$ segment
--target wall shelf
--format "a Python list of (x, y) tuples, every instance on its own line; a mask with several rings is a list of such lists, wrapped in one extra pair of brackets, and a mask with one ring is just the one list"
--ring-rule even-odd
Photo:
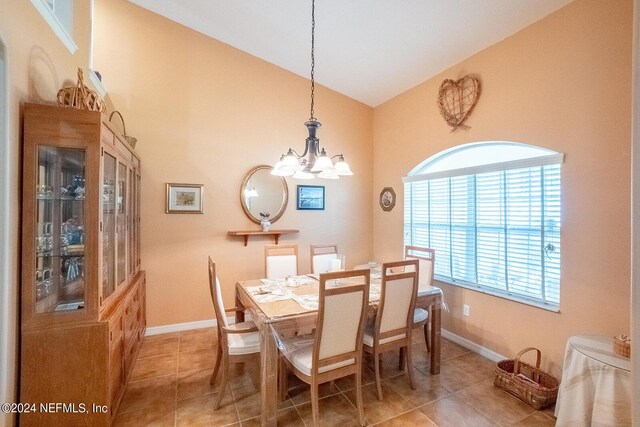
[(247, 246), (248, 242), (250, 236), (262, 235), (267, 236), (271, 235), (274, 239), (274, 242), (277, 246), (280, 236), (284, 234), (292, 234), (299, 233), (299, 230), (293, 229), (288, 229), (286, 230), (271, 230), (267, 231), (255, 230), (233, 231), (228, 231), (228, 236), (242, 236), (244, 239), (244, 246)]

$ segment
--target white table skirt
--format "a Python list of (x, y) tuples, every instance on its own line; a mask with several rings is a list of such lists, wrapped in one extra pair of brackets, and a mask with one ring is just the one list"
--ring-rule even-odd
[(556, 426), (631, 426), (631, 385), (630, 360), (616, 354), (613, 350), (612, 338), (597, 336), (572, 336), (567, 342), (562, 379), (558, 395), (555, 412), (557, 419)]

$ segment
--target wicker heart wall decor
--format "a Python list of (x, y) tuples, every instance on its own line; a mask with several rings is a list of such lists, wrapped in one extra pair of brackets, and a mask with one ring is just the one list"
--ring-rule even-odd
[(459, 128), (468, 129), (469, 127), (463, 124), (470, 115), (477, 102), (481, 92), (481, 84), (479, 78), (471, 75), (467, 75), (457, 80), (445, 79), (439, 88), (438, 104), (441, 114), (449, 126), (453, 127), (452, 132)]

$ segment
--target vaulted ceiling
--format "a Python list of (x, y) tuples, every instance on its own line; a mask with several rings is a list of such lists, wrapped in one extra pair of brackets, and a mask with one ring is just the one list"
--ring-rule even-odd
[[(315, 81), (370, 106), (376, 106), (424, 81), (451, 66), (509, 36), (567, 4), (573, 0), (317, 0), (315, 7), (316, 22)], [(311, 62), (311, 0), (131, 0), (129, 1), (299, 75), (309, 78)]]

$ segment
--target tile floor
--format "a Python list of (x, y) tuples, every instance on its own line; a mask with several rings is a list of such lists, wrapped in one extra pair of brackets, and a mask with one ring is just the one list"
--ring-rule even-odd
[[(214, 363), (217, 340), (214, 328), (153, 336), (145, 338), (121, 403), (115, 426), (260, 426), (259, 362), (232, 367), (230, 386), (225, 392), (221, 409), (213, 411), (213, 402), (219, 392), (219, 385), (210, 386), (209, 381)], [(390, 426), (554, 426), (553, 407), (537, 411), (492, 385), (495, 363), (443, 338), (441, 372), (437, 377), (429, 374), (429, 356), (425, 349), (423, 334), (415, 333), (413, 346), (415, 391), (409, 388), (405, 374), (398, 370), (398, 356), (390, 353), (383, 358), (382, 369), (384, 401), (377, 401), (371, 360), (366, 358), (363, 379), (363, 395), (365, 417), (369, 425)], [(321, 425), (346, 427), (358, 425), (353, 378), (347, 377), (321, 387), (320, 413)], [(277, 425), (286, 426), (312, 425), (308, 386), (291, 376), (289, 398), (280, 404)]]

